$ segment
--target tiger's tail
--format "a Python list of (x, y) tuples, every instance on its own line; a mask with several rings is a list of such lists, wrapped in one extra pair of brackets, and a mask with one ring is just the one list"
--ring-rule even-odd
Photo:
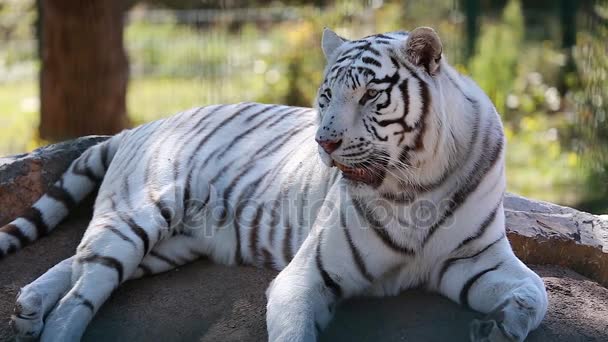
[(45, 194), (30, 207), (25, 213), (8, 224), (0, 228), (0, 259), (6, 255), (15, 252), (30, 243), (51, 232), (69, 213), (75, 206), (100, 185), (123, 137), (123, 132), (87, 149), (81, 156), (74, 160), (58, 181), (49, 187)]

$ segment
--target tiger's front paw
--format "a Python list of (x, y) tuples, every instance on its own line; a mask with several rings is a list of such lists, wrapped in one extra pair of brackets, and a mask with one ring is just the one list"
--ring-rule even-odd
[(297, 287), (292, 287), (290, 292), (289, 285), (274, 280), (271, 284), (267, 291), (267, 296), (268, 300), (266, 317), (268, 334), (268, 340), (272, 342), (312, 342), (316, 341), (316, 330), (312, 311), (305, 301), (303, 301), (301, 296), (297, 295)]
[(9, 323), (15, 333), (17, 341), (25, 341), (34, 340), (38, 338), (44, 326), (43, 320), (42, 303), (42, 297), (40, 294), (33, 290), (26, 288), (19, 293), (11, 319)]
[(470, 326), (470, 338), (471, 342), (517, 342), (520, 340), (510, 336), (502, 329), (500, 325), (503, 324), (492, 319), (488, 320), (480, 320), (474, 319)]

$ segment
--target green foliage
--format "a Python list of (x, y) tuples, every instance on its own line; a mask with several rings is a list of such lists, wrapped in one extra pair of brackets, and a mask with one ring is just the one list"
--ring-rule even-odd
[(571, 98), (575, 105), (578, 114), (576, 125), (573, 130), (576, 147), (583, 157), (582, 167), (587, 171), (585, 195), (579, 203), (580, 207), (596, 212), (608, 212), (608, 149), (608, 55), (606, 50), (608, 38), (608, 5), (595, 7), (597, 15), (604, 18), (604, 22), (595, 26), (591, 30), (581, 32), (577, 38), (577, 42), (574, 52), (579, 85), (572, 91)]
[(215, 30), (214, 34), (206, 35), (199, 34), (195, 29), (185, 26), (168, 23), (161, 23), (152, 25), (139, 22), (135, 22), (128, 26), (125, 35), (125, 40), (134, 76), (140, 75), (188, 78), (195, 77), (203, 70), (221, 72), (227, 55), (229, 55), (227, 49), (236, 38), (232, 35), (228, 35), (226, 30)]
[(39, 146), (41, 143), (37, 138), (37, 128), (39, 121), (39, 106), (37, 92), (36, 83), (32, 81), (6, 84), (0, 84), (0, 156), (27, 151)]
[(510, 0), (504, 10), (501, 21), (493, 23), (484, 23), (481, 30), (482, 34), (477, 43), (476, 53), (472, 58), (470, 64), (470, 74), (486, 92), (494, 102), (499, 112), (504, 113), (506, 106), (506, 98), (513, 85), (514, 77), (517, 70), (518, 60), (523, 41), (523, 17), (519, 0)]
[(0, 83), (15, 80), (34, 79), (38, 64), (35, 60), (36, 54), (36, 42), (34, 38), (34, 23), (36, 19), (35, 4), (35, 0), (0, 0)]

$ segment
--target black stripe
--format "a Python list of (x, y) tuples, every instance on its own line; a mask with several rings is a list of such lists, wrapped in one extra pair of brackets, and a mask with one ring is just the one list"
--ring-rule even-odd
[(403, 104), (404, 108), (402, 117), (405, 125), (405, 119), (407, 116), (409, 112), (409, 105), (410, 101), (408, 83), (408, 79), (406, 79), (398, 85), (399, 92), (400, 91)]
[(412, 193), (407, 192), (404, 192), (400, 193), (381, 193), (382, 198), (393, 202), (397, 204), (409, 204), (413, 202), (416, 198), (416, 197), (417, 196)]
[(47, 195), (55, 200), (60, 202), (69, 210), (73, 209), (77, 203), (70, 193), (66, 190), (60, 185), (53, 185), (47, 190), (46, 195)]
[[(251, 171), (254, 164), (260, 160), (276, 152), (289, 140), (304, 129), (314, 125), (311, 123), (293, 129), (281, 135), (281, 136), (285, 136), (283, 140), (279, 140), (277, 137), (264, 145), (251, 155), (251, 159), (245, 164), (240, 167), (241, 173), (234, 178), (224, 192), (224, 198), (229, 199), (234, 188), (244, 175)], [(288, 161), (289, 155), (288, 153), (282, 160), (275, 164), (275, 169), (281, 169), (278, 167)], [(256, 183), (256, 190), (262, 178), (269, 174), (271, 170), (268, 170), (267, 172), (251, 184)], [(212, 178), (214, 182), (221, 173), (225, 172), (226, 168), (224, 168)], [(277, 145), (269, 150), (266, 149), (273, 144)], [(265, 150), (264, 154), (259, 154)], [(242, 160), (242, 157), (237, 158)], [(233, 163), (229, 163), (228, 166)]]
[(22, 217), (27, 220), (34, 225), (37, 231), (37, 238), (41, 237), (47, 234), (49, 230), (49, 228), (43, 219), (42, 214), (38, 208), (34, 207), (30, 207)]
[(241, 229), (240, 225), (236, 219), (233, 225), (235, 230), (235, 237), (236, 243), (234, 261), (235, 259), (235, 264), (239, 265), (243, 264), (243, 260), (242, 256), (241, 245), (240, 231)]
[(251, 122), (252, 120), (256, 118), (260, 115), (267, 112), (272, 109), (279, 107), (284, 107), (286, 106), (274, 105), (263, 105), (264, 107), (263, 109), (255, 113), (250, 114), (245, 120), (245, 122)]
[[(255, 152), (251, 157), (250, 161), (241, 166), (242, 172), (236, 176), (226, 188), (223, 195), (224, 201), (226, 204), (235, 188), (235, 187), (245, 174), (251, 171), (251, 166), (261, 159), (276, 152), (282, 145), (302, 130), (313, 125), (314, 124), (310, 123), (281, 134), (287, 136), (272, 149), (267, 151), (262, 155), (258, 154), (279, 140), (276, 138), (267, 143)], [(235, 253), (235, 262), (240, 263), (242, 262), (242, 257), (240, 235), (240, 230), (239, 217), (241, 209), (237, 208), (235, 215), (234, 223), (237, 247)], [(248, 196), (256, 191), (260, 184), (263, 178), (267, 176), (271, 170), (270, 170), (244, 188), (246, 191), (240, 195), (237, 203), (241, 203), (240, 199), (246, 194)], [(225, 167), (212, 178), (213, 182), (233, 163), (228, 163)], [(281, 165), (288, 161), (289, 153), (284, 159), (276, 165)], [(220, 221), (220, 226), (228, 219), (226, 214)]]
[[(187, 134), (185, 134), (176, 142), (176, 146), (180, 146), (174, 154), (173, 169), (174, 177), (176, 180), (181, 166), (181, 162), (187, 158), (182, 155), (186, 148), (192, 146), (193, 142), (192, 140), (200, 135), (208, 125), (207, 120), (213, 117), (214, 114), (224, 107), (223, 105), (219, 105), (199, 119), (195, 126), (188, 130)], [(188, 159), (188, 166), (192, 161), (193, 157), (197, 155), (196, 151), (191, 151)], [(184, 124), (186, 125), (191, 124), (188, 119), (176, 126), (175, 132)], [(197, 116), (200, 111), (206, 107), (198, 109), (192, 116), (193, 117)]]
[(377, 67), (381, 67), (381, 63), (375, 59), (370, 57), (362, 57), (362, 59), (361, 59), (363, 63), (369, 64), (373, 65)]
[(9, 246), (8, 250), (7, 248), (7, 253), (9, 254), (13, 253), (17, 251), (17, 246), (12, 243), (10, 243)]
[[(253, 165), (258, 161), (263, 158), (274, 153), (288, 141), (303, 130), (314, 125), (315, 124), (309, 123), (294, 128), (275, 137), (269, 141), (253, 153), (251, 155), (251, 159), (245, 164), (238, 168), (243, 171), (233, 181), (240, 179), (247, 171), (250, 171), (252, 165)], [(239, 156), (230, 162), (224, 163), (227, 164), (210, 179), (209, 183), (213, 184), (223, 175), (230, 166), (242, 160), (242, 156)], [(268, 149), (274, 144), (275, 145), (272, 149)], [(263, 155), (259, 153), (264, 152)]]
[[(233, 225), (235, 230), (235, 239), (236, 243), (235, 254), (235, 263), (242, 264), (243, 262), (241, 247), (241, 227), (239, 222), (241, 213), (247, 203), (242, 199), (246, 199), (256, 191), (263, 178), (270, 172), (268, 171), (256, 180), (245, 186), (243, 191), (238, 197), (236, 201), (237, 205), (234, 216), (234, 221)], [(232, 191), (233, 191), (234, 187), (242, 175), (239, 175), (224, 192), (223, 199), (226, 207)], [(222, 218), (218, 226), (222, 226), (227, 220), (228, 213), (226, 213), (225, 217)]]
[(396, 38), (391, 37), (384, 34), (377, 34), (370, 37), (370, 38), (374, 39), (373, 41), (376, 42), (375, 38), (385, 39), (390, 41), (391, 40), (396, 40)]
[(428, 233), (423, 242), (423, 246), (427, 243), (439, 227), (463, 205), (471, 194), (475, 191), (481, 182), (485, 179), (485, 175), (492, 169), (498, 160), (503, 149), (503, 141), (501, 137), (493, 146), (489, 143), (490, 136), (495, 133), (488, 129), (482, 145), (486, 150), (481, 153), (476, 166), (472, 171), (467, 178), (467, 181), (458, 189), (449, 202), (449, 206), (437, 223), (436, 223), (430, 228)]
[(370, 151), (366, 149), (366, 150), (355, 152), (348, 154), (344, 154), (339, 157), (348, 158), (358, 157), (366, 154)]
[(468, 308), (470, 308), (468, 298), (470, 290), (477, 280), (487, 273), (497, 270), (502, 264), (502, 261), (495, 266), (484, 270), (479, 272), (473, 276), (466, 282), (461, 290), (459, 298), (460, 298), (460, 304)]
[(191, 190), (192, 175), (193, 171), (191, 169), (186, 178), (185, 184), (184, 197), (184, 216), (186, 216), (187, 210), (189, 206), (192, 195)]
[[(192, 156), (197, 154), (196, 151), (190, 151), (190, 158), (186, 158), (186, 157), (182, 155), (186, 148), (193, 145), (192, 140), (193, 139), (201, 134), (201, 133), (207, 126), (208, 124), (202, 125), (207, 119), (211, 117), (210, 115), (216, 112), (222, 106), (216, 108), (201, 119), (199, 121), (196, 126), (188, 130), (187, 134), (183, 134), (183, 136), (176, 142), (177, 150), (174, 154), (173, 165), (173, 169), (174, 179), (178, 178), (180, 168), (183, 160), (188, 160), (188, 165), (189, 167), (192, 160)], [(192, 115), (194, 116), (201, 110), (199, 109)], [(191, 167), (190, 170), (195, 169)]]
[(101, 162), (106, 172), (109, 167), (109, 142), (105, 142), (101, 144), (100, 150)]
[(142, 271), (143, 272), (143, 276), (147, 276), (153, 274), (153, 272), (151, 268), (146, 265), (142, 263), (138, 266)]
[(109, 225), (104, 225), (103, 228), (108, 230), (115, 234), (123, 240), (130, 243), (131, 244), (135, 247), (136, 247), (136, 245), (134, 241), (130, 238), (121, 232), (121, 231), (114, 227)]
[(272, 254), (265, 248), (262, 249), (263, 261), (263, 267), (269, 269), (274, 269), (276, 268), (274, 263)]
[(129, 163), (134, 166), (137, 166), (137, 163), (133, 164), (133, 160), (136, 155), (142, 155), (142, 153), (139, 153), (141, 149), (149, 146), (143, 141), (152, 138), (154, 132), (147, 132), (159, 121), (157, 121), (142, 125), (122, 139), (124, 141), (129, 141), (128, 144), (123, 144), (120, 153), (121, 157), (115, 164), (116, 170), (124, 170), (127, 165), (124, 163)]
[(337, 64), (339, 64), (351, 58), (351, 56), (349, 55), (343, 55), (334, 62), (335, 66)]
[[(256, 124), (250, 127), (246, 130), (235, 137), (227, 146), (223, 148), (222, 152), (218, 155), (217, 159), (221, 159), (233, 146), (252, 132), (268, 122), (273, 118), (275, 118), (267, 128), (269, 128), (283, 120), (294, 112), (299, 110), (299, 108), (296, 108), (283, 113), (275, 113), (275, 116), (270, 116), (265, 118)], [(253, 118), (257, 116), (257, 114), (253, 114), (244, 121), (249, 122)], [(264, 108), (264, 109), (257, 113), (263, 113), (275, 107)]]
[(479, 135), (480, 116), (479, 113), (479, 104), (475, 101), (468, 99), (474, 109), (475, 118), (471, 132), (471, 138), (466, 152), (461, 158), (456, 158), (440, 177), (432, 183), (416, 185), (407, 185), (413, 191), (421, 193), (432, 191), (442, 185), (452, 175), (454, 171), (462, 166), (465, 162), (470, 160), (472, 154), (475, 149)]
[(78, 261), (81, 263), (93, 263), (100, 264), (107, 267), (115, 269), (117, 273), (118, 277), (118, 284), (122, 283), (123, 279), (124, 268), (122, 263), (118, 260), (116, 258), (104, 256), (101, 256), (94, 254), (88, 256), (79, 258)]
[(321, 334), (322, 330), (322, 329), (318, 322), (315, 320), (314, 326), (315, 324), (316, 335), (319, 336)]
[(366, 76), (370, 76), (375, 77), (376, 75), (375, 71), (369, 68), (365, 67), (356, 67), (356, 70), (360, 73)]
[(164, 262), (174, 267), (178, 267), (180, 264), (179, 262), (169, 257), (159, 253), (159, 252), (153, 250), (151, 251), (150, 251), (149, 255), (163, 261)]
[[(87, 177), (92, 183), (97, 183), (101, 182), (102, 178), (96, 175), (91, 169), (89, 165), (89, 160), (92, 153), (90, 149), (85, 151), (86, 155), (76, 160), (75, 164), (74, 162), (71, 172), (75, 174), (81, 176)], [(84, 166), (81, 166), (81, 163), (84, 163)]]
[(284, 225), (285, 223), (285, 234), (283, 238), (283, 255), (285, 259), (286, 264), (289, 264), (293, 258), (292, 249), (292, 241), (291, 243), (292, 238), (293, 230), (291, 225), (288, 220), (289, 219), (286, 219)]
[(375, 40), (374, 43), (377, 44), (387, 45), (391, 45), (393, 44), (389, 41), (383, 40)]
[[(380, 136), (375, 128), (376, 127), (370, 126), (372, 133), (378, 140), (383, 141), (383, 142), (388, 140), (388, 136), (382, 137)], [(375, 119), (373, 116), (372, 119)]]
[(386, 113), (381, 113), (378, 111), (388, 108), (392, 103), (392, 88), (389, 88), (385, 90), (385, 94), (387, 95), (387, 99), (385, 102), (376, 104), (376, 114), (378, 115), (382, 115)]
[[(228, 152), (229, 152), (234, 145), (255, 130), (256, 130), (261, 126), (265, 124), (275, 116), (271, 116), (264, 119), (255, 125), (249, 128), (234, 138), (222, 151), (216, 158), (220, 159)], [(281, 114), (273, 120), (266, 128), (271, 128), (275, 125), (282, 121), (294, 113), (300, 111), (302, 108), (295, 108), (283, 113), (274, 113), (277, 115)]]
[(311, 170), (307, 174), (304, 183), (305, 183), (304, 188), (301, 193), (301, 200), (300, 204), (297, 209), (298, 211), (298, 221), (299, 225), (298, 229), (300, 230), (304, 227), (305, 221), (304, 223), (305, 208), (303, 207), (307, 206), (307, 197), (309, 196), (313, 174), (315, 170), (311, 168)]
[(322, 232), (319, 237), (319, 241), (317, 242), (316, 255), (316, 265), (321, 275), (325, 285), (333, 293), (336, 298), (340, 298), (342, 295), (342, 290), (339, 284), (333, 280), (326, 270), (324, 269), (322, 261), (321, 251), (322, 237)]
[(72, 292), (72, 296), (81, 301), (81, 304), (87, 307), (93, 313), (95, 313), (95, 307), (93, 303), (78, 292), (74, 292), (73, 294)]
[(144, 255), (145, 254), (147, 254), (149, 250), (150, 241), (147, 232), (140, 226), (135, 222), (133, 218), (129, 217), (130, 218), (125, 218), (124, 222), (128, 225), (135, 234), (142, 240), (143, 244)]
[(25, 246), (26, 245), (31, 242), (29, 238), (23, 233), (19, 227), (13, 224), (8, 224), (0, 229), (0, 233), (1, 232), (11, 235), (19, 241), (21, 247)]
[(297, 107), (281, 114), (281, 116), (269, 124), (266, 128), (267, 129), (269, 129), (275, 126), (285, 119), (286, 118), (294, 114), (295, 113), (302, 111), (302, 108), (298, 107)]
[(117, 213), (119, 218), (130, 227), (130, 228), (142, 241), (143, 245), (144, 255), (148, 253), (149, 249), (150, 242), (149, 237), (146, 231), (140, 226), (136, 223), (132, 217), (128, 217), (123, 213), (118, 210), (115, 203), (112, 198), (112, 208), (115, 213)]
[(415, 145), (415, 150), (419, 151), (424, 148), (423, 139), (425, 134), (426, 128), (426, 121), (430, 108), (430, 101), (431, 101), (427, 84), (420, 79), (418, 79), (419, 84), (420, 94), (422, 105), (422, 111), (420, 120), (415, 124), (419, 131), (416, 138)]
[(487, 217), (486, 217), (477, 230), (476, 233), (462, 241), (456, 248), (455, 250), (459, 249), (475, 240), (479, 239), (485, 232), (489, 226), (495, 219), (499, 208), (502, 203), (502, 198), (499, 203)]
[(371, 52), (373, 54), (379, 57), (382, 55), (378, 50), (370, 46), (367, 46), (363, 49), (365, 49), (365, 51)]
[(279, 221), (279, 214), (278, 212), (279, 206), (282, 200), (282, 192), (280, 192), (275, 200), (274, 204), (270, 210), (270, 221), (267, 228), (268, 232), (268, 243), (270, 246), (274, 246), (275, 237), (277, 229), (276, 227)]
[(155, 201), (155, 205), (158, 209), (161, 215), (165, 221), (167, 225), (168, 229), (172, 227), (171, 221), (172, 217), (171, 218), (172, 211), (170, 207), (166, 205), (165, 204), (162, 200)]
[(374, 281), (374, 277), (370, 274), (360, 253), (353, 241), (349, 230), (346, 225), (346, 219), (344, 215), (344, 211), (341, 209), (340, 218), (342, 226), (346, 239), (348, 243), (354, 260), (358, 270), (361, 274), (367, 281), (371, 283)]
[(372, 229), (384, 244), (391, 249), (396, 252), (408, 255), (413, 255), (415, 254), (413, 250), (405, 246), (402, 246), (396, 243), (382, 225), (373, 215), (365, 205), (357, 199), (353, 199), (352, 202), (353, 203), (358, 215), (365, 220), (370, 225)]
[(503, 234), (499, 238), (494, 241), (477, 252), (471, 255), (462, 257), (456, 257), (447, 259), (444, 263), (441, 268), (438, 276), (437, 287), (441, 285), (443, 277), (444, 277), (450, 267), (455, 263), (462, 260), (472, 259), (482, 254), (491, 248), (500, 241), (507, 236)]
[[(268, 143), (264, 145), (264, 147), (255, 152), (257, 153), (261, 152), (266, 149), (266, 151), (256, 157), (255, 154), (252, 157), (252, 163), (258, 160), (266, 157), (276, 152), (299, 133), (308, 128), (315, 125), (312, 123), (307, 123), (294, 128), (276, 137)], [(273, 149), (268, 149), (268, 147), (273, 144), (277, 145), (272, 148)]]
[(257, 207), (255, 215), (251, 223), (250, 239), (249, 243), (250, 251), (254, 266), (258, 264), (258, 235), (260, 228), (260, 221), (263, 213), (263, 209), (262, 205)]
[[(244, 105), (244, 108), (240, 108), (232, 115), (225, 119), (221, 122), (199, 142), (197, 146), (194, 151), (199, 151), (206, 142), (217, 133), (219, 132), (221, 128), (228, 126), (229, 123), (234, 120), (238, 117), (244, 112), (253, 107), (257, 104), (252, 103), (250, 104)], [(190, 158), (189, 164), (196, 155), (196, 153), (193, 153)]]

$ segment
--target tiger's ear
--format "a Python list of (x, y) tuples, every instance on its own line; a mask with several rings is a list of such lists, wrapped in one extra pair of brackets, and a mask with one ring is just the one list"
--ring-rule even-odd
[(322, 39), (322, 49), (327, 61), (330, 58), (337, 48), (341, 46), (346, 40), (339, 36), (331, 30), (326, 27), (323, 32)]
[(426, 27), (419, 27), (409, 33), (409, 34), (406, 44), (405, 52), (408, 60), (413, 64), (417, 66), (424, 67), (429, 74), (434, 75), (438, 69), (442, 54), (442, 44), (440, 39), (436, 32), (432, 28)]

